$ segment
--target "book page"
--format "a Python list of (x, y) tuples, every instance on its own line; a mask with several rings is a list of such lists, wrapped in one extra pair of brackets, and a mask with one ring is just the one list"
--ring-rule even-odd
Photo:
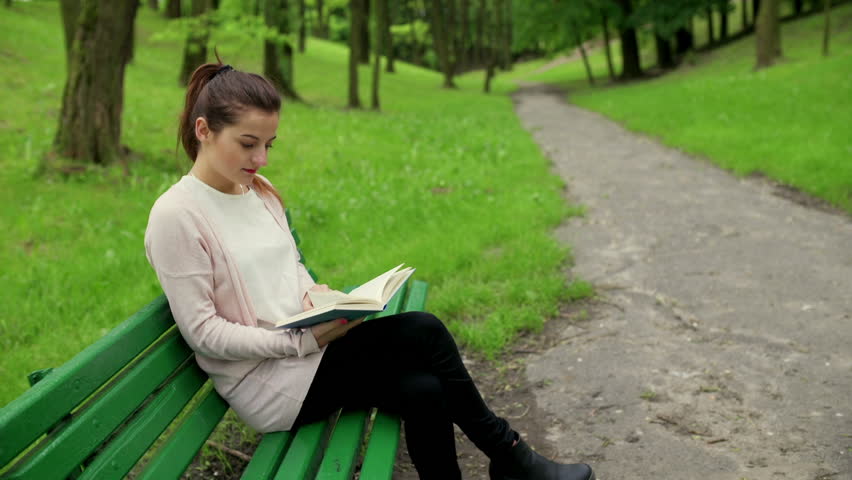
[(408, 267), (404, 269), (394, 273), (388, 281), (383, 290), (382, 297), (384, 303), (387, 303), (406, 280), (414, 273), (415, 269), (411, 267)]
[(403, 264), (401, 264), (388, 271), (352, 290), (349, 294), (352, 297), (363, 298), (372, 300), (379, 304), (384, 304), (383, 298), (383, 294), (386, 285), (390, 278)]
[(327, 291), (314, 291), (308, 290), (308, 295), (315, 308), (320, 308), (329, 305), (348, 302), (352, 297), (346, 293), (335, 290)]

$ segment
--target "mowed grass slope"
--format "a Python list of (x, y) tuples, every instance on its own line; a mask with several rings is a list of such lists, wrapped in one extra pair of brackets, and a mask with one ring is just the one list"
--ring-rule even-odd
[[(833, 9), (829, 57), (821, 56), (824, 16), (818, 15), (782, 24), (782, 46), (784, 58), (771, 68), (755, 72), (755, 39), (751, 36), (711, 52), (698, 55), (677, 70), (655, 79), (631, 84), (591, 88), (586, 85), (580, 63), (570, 64), (530, 77), (535, 80), (559, 84), (568, 88), (570, 100), (579, 105), (602, 113), (622, 123), (629, 129), (653, 135), (666, 144), (707, 159), (738, 174), (759, 173), (823, 199), (852, 213), (852, 58), (852, 4)], [(596, 52), (594, 62), (600, 75), (604, 73), (603, 52)]]
[[(311, 105), (286, 104), (269, 166), (263, 172), (277, 185), (291, 209), (308, 263), (324, 281), (338, 288), (365, 280), (403, 261), (418, 268), (416, 277), (431, 283), (429, 308), (447, 321), (461, 343), (493, 356), (521, 329), (536, 329), (565, 299), (590, 293), (584, 282), (566, 285), (562, 269), (569, 253), (551, 238), (550, 230), (573, 211), (562, 202), (562, 183), (549, 172), (550, 166), (512, 112), (510, 99), (503, 95), (482, 96), (479, 82), (456, 91), (442, 91), (438, 74), (399, 63), (397, 75), (382, 74), (383, 113), (345, 111), (347, 50), (339, 45), (313, 40), (296, 61), (297, 88)], [(61, 25), (57, 3), (17, 3), (0, 17), (0, 52), (10, 70), (0, 78), (0, 100), (5, 107), (0, 122), (2, 274), (0, 309), (0, 406), (25, 390), (28, 371), (61, 364), (162, 292), (145, 258), (142, 239), (153, 200), (190, 168), (188, 161), (175, 154), (175, 129), (184, 91), (176, 85), (182, 42), (155, 34), (170, 28), (167, 22), (145, 8), (139, 10), (135, 59), (127, 70), (122, 141), (134, 152), (126, 170), (120, 166), (67, 177), (31, 178), (40, 158), (48, 152), (55, 131), (65, 72)], [(224, 60), (243, 70), (260, 70), (262, 44), (233, 34), (217, 34), (213, 40)], [(361, 68), (363, 102), (369, 102), (368, 68)], [(498, 82), (496, 90), (506, 93), (512, 85)]]

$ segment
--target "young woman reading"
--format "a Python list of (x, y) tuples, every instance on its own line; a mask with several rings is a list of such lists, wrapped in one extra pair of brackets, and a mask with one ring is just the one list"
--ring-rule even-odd
[[(196, 354), (196, 362), (212, 378), (216, 389), (245, 423), (262, 432), (287, 430), (323, 418), (340, 407), (378, 407), (401, 415), (410, 455), (421, 479), (449, 480), (462, 478), (456, 458), (453, 424), (458, 425), (477, 447), (490, 458), (490, 479), (594, 480), (591, 468), (584, 464), (561, 465), (537, 455), (506, 422), (488, 408), (462, 362), (455, 342), (441, 321), (428, 313), (414, 312), (387, 317), (370, 322), (334, 320), (305, 329), (275, 329), (274, 322), (313, 307), (306, 292), (329, 287), (315, 284), (300, 261), (277, 191), (258, 171), (268, 164), (268, 151), (276, 137), (281, 101), (276, 89), (260, 75), (238, 71), (222, 63), (201, 65), (192, 75), (179, 128), (180, 141), (193, 164), (188, 173), (159, 197), (152, 208), (145, 236), (146, 253), (167, 297), (179, 330)], [(363, 375), (353, 375), (350, 366), (356, 360)]]

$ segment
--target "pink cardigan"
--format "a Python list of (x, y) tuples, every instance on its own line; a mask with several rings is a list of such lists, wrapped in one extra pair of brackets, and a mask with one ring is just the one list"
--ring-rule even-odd
[[(269, 330), (259, 326), (250, 296), (234, 260), (191, 191), (178, 182), (159, 197), (151, 210), (144, 240), (148, 260), (154, 269), (167, 298), (176, 323), (183, 337), (196, 354), (196, 362), (211, 378), (217, 391), (246, 423), (261, 432), (290, 430), (300, 409), (317, 369), (323, 353), (310, 330), (287, 329)], [(282, 208), (273, 197), (262, 197), (266, 207), (296, 247)], [(302, 264), (298, 262), (300, 299), (314, 283)]]

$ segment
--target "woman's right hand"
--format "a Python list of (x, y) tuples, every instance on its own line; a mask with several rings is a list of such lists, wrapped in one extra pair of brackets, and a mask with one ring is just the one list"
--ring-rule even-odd
[(337, 319), (313, 325), (310, 329), (316, 340), (319, 347), (323, 347), (332, 341), (343, 336), (351, 329), (363, 322), (363, 318), (352, 321), (344, 319)]

